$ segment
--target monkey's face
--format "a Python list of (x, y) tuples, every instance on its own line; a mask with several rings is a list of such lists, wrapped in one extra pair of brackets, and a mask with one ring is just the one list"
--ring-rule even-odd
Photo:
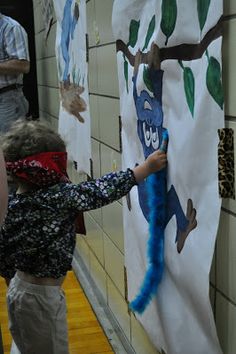
[(162, 108), (159, 102), (155, 98), (150, 96), (147, 92), (143, 90), (138, 97), (136, 103), (136, 109), (138, 117), (138, 124), (137, 129), (138, 135), (142, 145), (145, 158), (154, 151), (159, 148), (161, 136), (163, 120), (163, 115)]

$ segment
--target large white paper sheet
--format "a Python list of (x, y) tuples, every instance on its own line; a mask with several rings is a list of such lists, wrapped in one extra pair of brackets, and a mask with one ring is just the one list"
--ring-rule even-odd
[(86, 59), (86, 33), (87, 29), (86, 20), (86, 0), (54, 0), (54, 6), (57, 19), (56, 51), (61, 100), (59, 118), (59, 132), (66, 141), (69, 158), (77, 163), (77, 168), (78, 172), (90, 173), (91, 144), (90, 137), (90, 124), (89, 103), (87, 77), (88, 75), (88, 67)]
[[(115, 0), (113, 10), (113, 30), (117, 43), (117, 53), (122, 124), (123, 164), (124, 168), (139, 164), (154, 150), (158, 148), (162, 133), (165, 128), (169, 131), (168, 168), (167, 218), (165, 233), (165, 266), (164, 275), (157, 293), (142, 315), (136, 315), (146, 330), (152, 341), (159, 350), (171, 354), (217, 354), (221, 353), (209, 298), (209, 276), (219, 219), (221, 204), (218, 192), (218, 137), (217, 130), (223, 127), (224, 119), (221, 77), (221, 37), (218, 22), (222, 15), (222, 1), (173, 0), (169, 1), (146, 0)], [(128, 280), (128, 297), (131, 302), (139, 291), (147, 266), (148, 214), (144, 183), (130, 192), (131, 210), (124, 202), (125, 257)], [(146, 74), (153, 44), (157, 45), (160, 49), (159, 53), (160, 69), (155, 71), (156, 89), (151, 88)], [(187, 214), (195, 207), (197, 226), (193, 226)], [(138, 50), (142, 52), (139, 65), (134, 68)], [(158, 60), (153, 64), (158, 68)], [(183, 45), (181, 49), (176, 46)]]

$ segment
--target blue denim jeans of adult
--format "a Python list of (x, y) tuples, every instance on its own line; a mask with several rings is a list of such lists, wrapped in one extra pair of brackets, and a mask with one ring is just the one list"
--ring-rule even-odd
[(25, 117), (28, 111), (28, 102), (25, 97), (23, 93), (21, 88), (19, 88), (0, 94), (0, 134), (3, 133), (7, 132), (13, 123), (18, 119), (22, 117), (23, 118)]

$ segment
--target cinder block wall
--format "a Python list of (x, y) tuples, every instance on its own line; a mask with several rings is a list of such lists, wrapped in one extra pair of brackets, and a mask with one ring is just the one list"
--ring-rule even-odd
[[(98, 177), (107, 172), (121, 168), (121, 156), (119, 110), (119, 96), (115, 45), (111, 27), (112, 0), (87, 0), (87, 14), (89, 41), (89, 85), (91, 120), (91, 127), (93, 170), (94, 177)], [(122, 219), (122, 205), (120, 201), (101, 209), (86, 214), (87, 238), (78, 237), (77, 248), (98, 288), (109, 306), (127, 337), (138, 354), (158, 354), (134, 316), (129, 314), (125, 294), (124, 255), (124, 243)], [(224, 354), (232, 354), (236, 353), (236, 257), (236, 202), (228, 199), (223, 201), (223, 205), (216, 249), (211, 272), (211, 282), (210, 293), (219, 336)], [(47, 119), (55, 130), (58, 125), (59, 98), (55, 48), (56, 24), (55, 19), (46, 42), (40, 0), (34, 0), (35, 29), (39, 102), (41, 116)], [(226, 0), (224, 6), (224, 13), (225, 17), (223, 54), (224, 74), (226, 126), (236, 129), (236, 40), (236, 0)], [(71, 174), (75, 181), (80, 179), (71, 169)]]
[(43, 19), (42, 14), (41, 4), (41, 0), (33, 0), (34, 8), (35, 37), (36, 53), (37, 76), (38, 82), (38, 88), (39, 106), (40, 116), (48, 120), (48, 121), (56, 130), (58, 125), (59, 103), (59, 93), (58, 86), (57, 67), (55, 55), (55, 48), (56, 28), (55, 15), (54, 17), (54, 21), (50, 32), (47, 41), (45, 39), (45, 35)]
[[(121, 157), (119, 107), (119, 89), (117, 72), (116, 49), (111, 26), (111, 19), (113, 0), (88, 0), (87, 5), (88, 33), (89, 37), (89, 85), (92, 131), (92, 153), (94, 177), (98, 177), (115, 169), (121, 169)], [(78, 238), (77, 247), (92, 277), (115, 316), (125, 334), (137, 353), (158, 353), (151, 343), (145, 332), (133, 316), (129, 314), (128, 307), (125, 297), (124, 245), (124, 241), (121, 200), (101, 209), (90, 213), (86, 217), (86, 223), (88, 234), (87, 239)]]

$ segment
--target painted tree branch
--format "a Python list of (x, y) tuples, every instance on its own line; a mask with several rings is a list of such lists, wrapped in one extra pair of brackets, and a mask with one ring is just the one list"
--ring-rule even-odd
[[(208, 31), (200, 43), (196, 44), (183, 44), (171, 47), (165, 48), (160, 48), (160, 61), (168, 60), (169, 59), (185, 61), (195, 60), (201, 58), (211, 42), (218, 38), (222, 35), (222, 31), (223, 17), (221, 17), (217, 23), (213, 28)], [(135, 60), (135, 56), (130, 51), (127, 45), (121, 40), (117, 40), (116, 44), (117, 52), (120, 51), (125, 55), (131, 65), (134, 66)], [(141, 63), (147, 64), (148, 62), (147, 53), (141, 53)]]

